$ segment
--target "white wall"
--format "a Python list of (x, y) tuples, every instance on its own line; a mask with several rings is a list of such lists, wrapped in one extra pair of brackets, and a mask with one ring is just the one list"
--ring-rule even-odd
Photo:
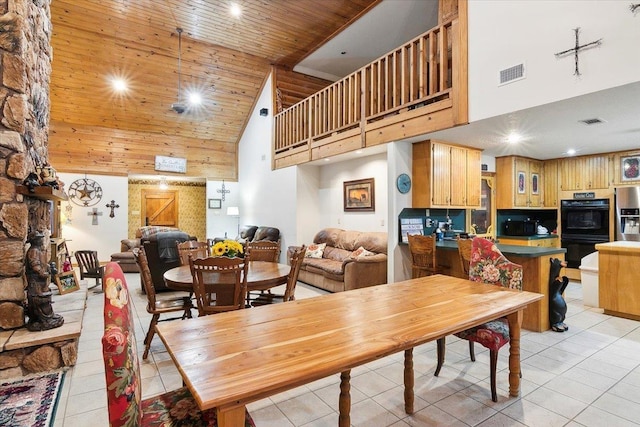
[[(281, 261), (285, 260), (287, 246), (295, 244), (297, 240), (296, 211), (296, 188), (297, 180), (295, 167), (291, 167), (272, 171), (271, 148), (273, 117), (271, 94), (271, 78), (269, 78), (245, 129), (239, 145), (239, 171), (240, 193), (239, 203), (241, 224), (254, 224), (260, 226), (272, 226), (280, 229), (282, 241)], [(260, 116), (258, 111), (262, 108), (268, 108), (269, 116)]]
[[(207, 205), (206, 216), (206, 234), (207, 238), (225, 237), (226, 236), (233, 239), (237, 236), (238, 232), (239, 218), (236, 216), (231, 216), (227, 215), (227, 207), (238, 207), (240, 214), (240, 221), (242, 220), (243, 209), (240, 206), (240, 198), (241, 194), (239, 182), (224, 181), (225, 191), (229, 189), (229, 193), (225, 193), (225, 199), (223, 202), (221, 193), (223, 181), (207, 181), (206, 186), (206, 201)], [(209, 199), (217, 199), (221, 200), (221, 209), (212, 209), (208, 208)], [(241, 226), (246, 223), (240, 222)]]
[[(387, 165), (386, 153), (335, 163), (329, 162), (321, 167), (318, 197), (320, 206), (320, 221), (319, 228), (334, 227), (350, 230), (367, 231), (387, 231), (388, 194)], [(344, 181), (358, 180), (368, 178), (374, 178), (375, 196), (375, 212), (344, 212), (343, 185)]]
[[(62, 219), (62, 237), (67, 240), (67, 248), (72, 252), (79, 250), (97, 250), (100, 262), (110, 261), (111, 254), (120, 252), (120, 241), (128, 237), (128, 177), (58, 173), (59, 178), (65, 183), (64, 188), (66, 192), (75, 180), (87, 178), (97, 182), (102, 189), (103, 193), (101, 200), (93, 206), (87, 207), (80, 206), (70, 201), (61, 202), (61, 213), (64, 214), (66, 205), (72, 206), (72, 219), (69, 225)], [(102, 215), (98, 217), (98, 225), (92, 225), (93, 217), (88, 215), (95, 207)], [(114, 218), (109, 218), (110, 208), (105, 207), (113, 200), (121, 207), (114, 209)]]
[[(515, 1), (492, 0), (470, 0), (468, 9), (469, 23), (469, 119), (474, 121), (638, 81), (638, 71), (640, 67), (640, 17), (630, 12), (628, 0), (592, 0), (558, 1), (521, 0)], [(554, 54), (575, 47), (575, 38), (573, 29), (581, 26), (580, 45), (603, 38), (601, 46), (579, 52), (580, 77), (574, 76), (574, 55), (557, 59)], [(498, 87), (498, 71), (524, 62), (526, 79)]]

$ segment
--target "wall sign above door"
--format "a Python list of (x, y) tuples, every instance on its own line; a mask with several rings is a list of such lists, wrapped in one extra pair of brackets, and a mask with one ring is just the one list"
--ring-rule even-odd
[(186, 173), (186, 158), (182, 158), (161, 156), (155, 156), (155, 171), (165, 171), (181, 173)]

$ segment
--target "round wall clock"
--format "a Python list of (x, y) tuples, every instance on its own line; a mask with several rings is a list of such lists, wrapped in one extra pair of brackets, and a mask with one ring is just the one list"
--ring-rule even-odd
[(102, 195), (102, 189), (98, 183), (90, 179), (85, 178), (83, 179), (79, 179), (71, 183), (68, 190), (68, 195), (70, 200), (77, 205), (86, 207), (95, 205), (100, 202)]
[(411, 179), (408, 174), (404, 173), (402, 173), (397, 177), (396, 184), (397, 188), (400, 193), (405, 194), (409, 192), (411, 188)]

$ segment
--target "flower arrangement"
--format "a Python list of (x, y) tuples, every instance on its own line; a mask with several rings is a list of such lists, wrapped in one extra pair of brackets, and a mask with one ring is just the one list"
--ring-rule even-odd
[(211, 249), (211, 254), (214, 256), (220, 256), (233, 257), (238, 256), (243, 253), (243, 248), (242, 244), (234, 240), (223, 240), (225, 241), (215, 243)]

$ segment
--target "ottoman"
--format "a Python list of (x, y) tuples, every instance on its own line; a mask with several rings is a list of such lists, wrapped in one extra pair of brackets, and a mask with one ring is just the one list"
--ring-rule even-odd
[(121, 268), (124, 273), (134, 273), (139, 272), (139, 269), (132, 251), (123, 252), (115, 253), (111, 255), (111, 261), (119, 264)]

